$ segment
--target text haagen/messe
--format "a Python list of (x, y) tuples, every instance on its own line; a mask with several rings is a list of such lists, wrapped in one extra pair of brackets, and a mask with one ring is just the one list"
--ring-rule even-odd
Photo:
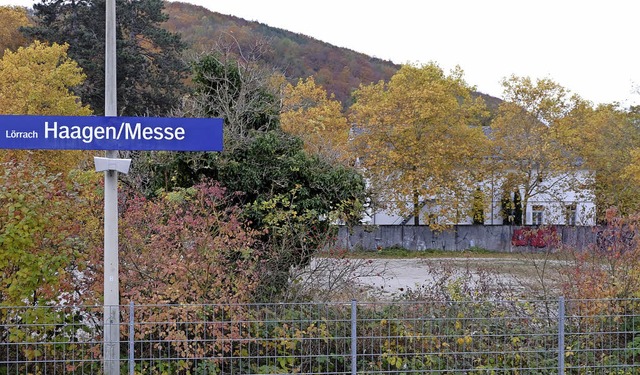
[(154, 140), (159, 141), (164, 140), (168, 141), (185, 139), (185, 129), (181, 127), (142, 126), (141, 123), (132, 124), (127, 122), (120, 123), (120, 126), (71, 126), (59, 125), (55, 121), (51, 124), (45, 121), (45, 138), (82, 140), (85, 143), (90, 143), (94, 140), (119, 140), (123, 139), (128, 140), (145, 140), (149, 141)]

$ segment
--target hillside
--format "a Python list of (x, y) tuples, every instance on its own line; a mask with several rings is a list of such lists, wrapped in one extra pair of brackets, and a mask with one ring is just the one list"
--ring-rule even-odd
[(329, 44), (303, 35), (272, 27), (261, 23), (249, 21), (236, 17), (213, 12), (203, 7), (179, 2), (167, 2), (164, 9), (170, 18), (165, 27), (170, 31), (179, 32), (194, 52), (208, 52), (222, 33), (232, 34), (243, 49), (248, 49), (258, 39), (268, 40), (271, 50), (263, 56), (264, 62), (282, 71), (291, 81), (312, 76), (329, 92), (334, 93), (337, 99), (348, 104), (351, 91), (362, 83), (366, 84), (388, 79), (399, 69), (399, 65)]
[[(382, 80), (387, 81), (401, 66), (392, 62), (376, 58), (344, 48), (337, 47), (307, 36), (236, 17), (213, 12), (203, 7), (180, 2), (165, 2), (165, 10), (169, 17), (165, 27), (170, 31), (180, 33), (193, 52), (200, 53), (210, 51), (219, 37), (225, 33), (234, 36), (242, 49), (248, 50), (257, 40), (267, 40), (272, 49), (263, 55), (264, 62), (282, 71), (291, 82), (311, 76), (329, 92), (334, 94), (346, 107), (351, 103), (351, 92), (361, 84), (367, 84)], [(483, 97), (491, 109), (495, 109), (500, 102), (498, 98), (479, 93)]]

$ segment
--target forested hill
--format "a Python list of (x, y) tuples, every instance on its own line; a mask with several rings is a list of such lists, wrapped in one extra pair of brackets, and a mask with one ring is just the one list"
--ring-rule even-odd
[(311, 76), (329, 92), (335, 93), (337, 99), (345, 103), (349, 102), (350, 92), (362, 83), (370, 83), (388, 79), (399, 69), (399, 65), (347, 49), (337, 47), (307, 36), (236, 17), (213, 12), (203, 7), (179, 2), (166, 2), (165, 10), (169, 17), (166, 27), (173, 32), (179, 32), (187, 43), (197, 52), (209, 51), (222, 33), (228, 33), (236, 38), (242, 48), (248, 50), (256, 39), (268, 40), (272, 50), (262, 56), (264, 61), (282, 71), (292, 81)]
[[(259, 39), (268, 40), (271, 50), (262, 56), (264, 62), (284, 72), (288, 79), (293, 82), (311, 76), (329, 92), (335, 94), (336, 98), (346, 105), (350, 104), (351, 92), (362, 83), (366, 84), (382, 80), (387, 81), (401, 67), (397, 64), (343, 48), (337, 47), (307, 36), (236, 17), (213, 12), (203, 7), (179, 2), (165, 2), (165, 12), (170, 16), (165, 26), (169, 31), (179, 32), (194, 52), (208, 52), (223, 33), (235, 36), (242, 49), (248, 50)], [(499, 99), (481, 94), (490, 107), (498, 106)]]

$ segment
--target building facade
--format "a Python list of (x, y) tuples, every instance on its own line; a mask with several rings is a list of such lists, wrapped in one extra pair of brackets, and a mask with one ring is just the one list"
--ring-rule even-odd
[[(423, 203), (420, 213), (420, 224), (427, 224), (429, 220), (436, 220), (439, 224), (452, 225), (544, 225), (589, 226), (596, 225), (596, 213), (595, 196), (591, 188), (594, 176), (590, 171), (580, 169), (564, 173), (558, 173), (545, 178), (535, 177), (536, 181), (527, 184), (527, 186), (507, 184), (508, 177), (494, 176), (478, 185), (477, 190), (482, 199), (480, 204), (474, 203), (473, 194), (465, 193), (469, 196), (466, 207), (456, 208), (459, 212), (454, 220), (437, 215), (447, 203), (440, 203), (438, 207)], [(386, 207), (392, 206), (383, 200), (378, 204), (369, 208), (362, 224), (381, 225), (415, 225), (413, 218), (399, 215)], [(447, 199), (438, 199), (443, 202)]]

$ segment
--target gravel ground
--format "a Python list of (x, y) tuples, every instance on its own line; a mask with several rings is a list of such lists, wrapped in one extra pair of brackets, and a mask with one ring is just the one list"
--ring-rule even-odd
[(383, 298), (397, 296), (402, 294), (409, 290), (417, 290), (423, 287), (433, 288), (437, 283), (446, 279), (450, 281), (461, 278), (469, 280), (476, 287), (487, 287), (519, 294), (539, 294), (542, 284), (540, 280), (545, 279), (545, 285), (549, 290), (556, 291), (563, 279), (560, 266), (563, 262), (555, 260), (543, 260), (524, 257), (520, 258), (459, 258), (384, 259), (372, 259), (360, 269), (360, 275), (356, 279), (359, 284)]

